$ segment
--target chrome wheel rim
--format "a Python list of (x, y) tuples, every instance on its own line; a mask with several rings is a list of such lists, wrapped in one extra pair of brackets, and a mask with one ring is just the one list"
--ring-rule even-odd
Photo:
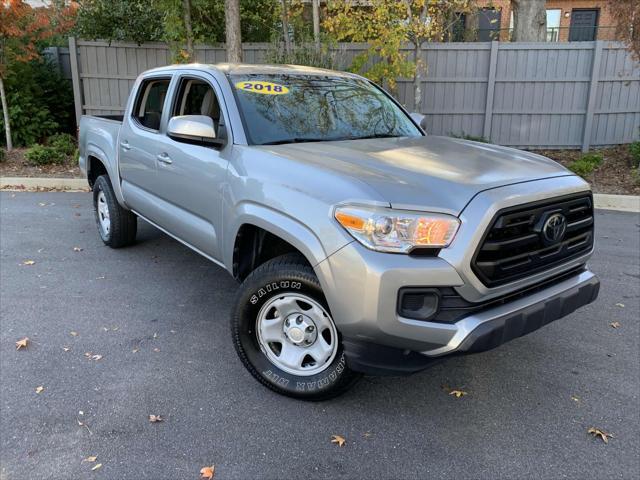
[(99, 224), (102, 231), (105, 236), (108, 236), (110, 232), (110, 217), (109, 210), (107, 202), (106, 197), (103, 191), (99, 191), (97, 198), (97, 211)]
[(258, 314), (256, 329), (259, 347), (273, 365), (290, 374), (301, 376), (315, 375), (325, 370), (332, 362), (336, 355), (338, 347), (337, 331), (334, 322), (323, 307), (316, 301), (305, 295), (290, 293), (276, 296), (265, 303)]

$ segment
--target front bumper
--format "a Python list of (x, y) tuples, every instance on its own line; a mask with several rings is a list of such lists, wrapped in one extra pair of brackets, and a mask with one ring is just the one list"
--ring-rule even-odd
[(378, 345), (348, 338), (343, 341), (348, 365), (355, 370), (370, 374), (409, 374), (423, 369), (451, 354), (463, 354), (480, 352), (492, 349), (504, 343), (532, 332), (551, 322), (568, 315), (580, 307), (594, 301), (598, 295), (600, 282), (592, 272), (586, 270), (561, 282), (515, 301), (468, 316), (452, 325), (455, 332), (448, 343), (439, 347), (420, 352)]
[[(459, 290), (463, 283), (456, 270), (442, 258), (383, 254), (366, 249), (356, 242), (352, 242), (318, 265), (316, 269), (337, 325), (341, 332), (347, 360), (353, 369), (370, 373), (409, 373), (423, 369), (436, 359), (451, 354), (484, 351), (531, 332), (595, 300), (599, 289), (599, 281), (593, 273), (584, 269), (559, 281), (474, 311), (453, 323), (417, 320), (401, 317), (396, 309), (397, 293), (400, 288), (414, 286), (453, 287)], [(563, 273), (576, 268), (571, 264)]]

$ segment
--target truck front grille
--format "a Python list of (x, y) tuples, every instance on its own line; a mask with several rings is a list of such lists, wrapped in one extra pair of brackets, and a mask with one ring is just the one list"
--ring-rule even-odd
[(593, 203), (591, 195), (579, 194), (510, 208), (499, 211), (491, 224), (472, 260), (472, 270), (487, 287), (494, 287), (529, 276), (549, 268), (559, 265), (590, 251), (593, 245)]

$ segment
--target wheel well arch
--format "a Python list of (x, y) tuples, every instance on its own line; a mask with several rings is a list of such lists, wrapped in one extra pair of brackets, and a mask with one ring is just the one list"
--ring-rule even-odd
[(103, 162), (96, 156), (90, 155), (87, 159), (87, 176), (90, 187), (94, 187), (93, 186), (97, 178), (102, 175), (108, 175), (107, 169)]
[(261, 227), (248, 223), (241, 225), (236, 234), (233, 251), (232, 271), (233, 275), (237, 280), (242, 281), (254, 270), (262, 264), (273, 258), (289, 253), (297, 253), (311, 265), (303, 253), (289, 242)]

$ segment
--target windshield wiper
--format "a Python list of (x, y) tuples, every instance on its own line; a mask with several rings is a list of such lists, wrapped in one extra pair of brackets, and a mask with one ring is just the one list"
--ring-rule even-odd
[(363, 136), (359, 136), (349, 137), (350, 140), (371, 139), (378, 138), (395, 138), (402, 137), (402, 135), (383, 133), (379, 134), (375, 134)]
[(319, 138), (297, 137), (292, 138), (284, 139), (274, 141), (264, 142), (258, 145), (276, 145), (292, 143), (318, 142), (328, 141), (332, 141), (337, 140), (332, 138)]
[(324, 138), (302, 137), (297, 137), (266, 142), (259, 144), (260, 145), (276, 145), (292, 143), (318, 142), (322, 142), (352, 140), (370, 139), (379, 138), (395, 138), (400, 137), (403, 135), (389, 134), (371, 134), (373, 135), (359, 136), (338, 137), (332, 138)]

